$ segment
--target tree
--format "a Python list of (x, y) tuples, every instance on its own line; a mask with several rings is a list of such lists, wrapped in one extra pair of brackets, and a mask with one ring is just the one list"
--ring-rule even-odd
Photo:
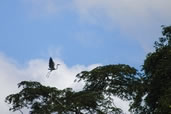
[(119, 97), (124, 100), (128, 100), (132, 99), (132, 96), (134, 96), (134, 91), (136, 91), (137, 86), (140, 82), (140, 77), (138, 76), (139, 74), (135, 68), (128, 66), (130, 65), (119, 64), (117, 65), (111, 65), (101, 66), (96, 68), (91, 71), (84, 71), (80, 73), (76, 76), (79, 80), (78, 81), (84, 80), (85, 82), (84, 90), (89, 91), (96, 91), (102, 93), (100, 94), (110, 95), (108, 96), (113, 95)]
[(145, 75), (143, 79), (142, 89), (139, 89), (138, 93), (137, 91), (137, 97), (135, 97), (134, 102), (131, 107), (135, 112), (139, 113), (154, 114), (152, 113), (163, 114), (171, 114), (171, 26), (166, 26), (168, 27), (163, 26), (163, 32), (162, 30), (163, 36), (164, 37), (159, 38), (159, 39), (158, 43), (156, 40), (155, 45), (155, 50), (153, 53), (149, 53), (146, 58), (144, 62), (143, 69)]
[(6, 102), (10, 104), (12, 104), (12, 108), (10, 108), (10, 110), (15, 111), (20, 110), (25, 107), (29, 108), (31, 109), (30, 113), (33, 114), (49, 114), (55, 112), (59, 113), (60, 114), (65, 114), (70, 113), (81, 114), (85, 113), (92, 114), (98, 113), (96, 114), (121, 114), (122, 110), (118, 108), (114, 105), (113, 100), (111, 97), (111, 94), (115, 96), (117, 96), (123, 99), (130, 99), (132, 94), (134, 93), (129, 92), (134, 89), (134, 87), (129, 85), (136, 84), (134, 81), (137, 81), (137, 78), (135, 77), (137, 73), (136, 69), (131, 67), (127, 65), (123, 65), (119, 64), (120, 65), (109, 65), (101, 67), (96, 68), (91, 71), (84, 71), (78, 74), (77, 76), (79, 81), (83, 79), (86, 80), (86, 84), (83, 90), (78, 92), (74, 92), (71, 88), (69, 88), (62, 90), (58, 90), (57, 88), (51, 87), (47, 87), (42, 85), (38, 82), (24, 81), (18, 84), (18, 87), (23, 87), (23, 88), (19, 93), (13, 94), (10, 95), (6, 97)]
[[(63, 90), (58, 90), (57, 88), (51, 87), (47, 87), (42, 85), (38, 82), (27, 81), (23, 81), (17, 85), (19, 86), (17, 87), (23, 87), (23, 88), (19, 93), (13, 94), (10, 95), (6, 97), (6, 102), (10, 103), (13, 107), (9, 110), (15, 111), (20, 110), (25, 107), (31, 109), (30, 113), (33, 114), (50, 114), (55, 112), (59, 114), (70, 114), (74, 113), (77, 114), (81, 114), (85, 113), (92, 114), (96, 113), (103, 114), (106, 112), (100, 109), (101, 108), (106, 108), (106, 105), (109, 104), (108, 101), (105, 101), (102, 95), (97, 93), (98, 92), (92, 92), (86, 91), (74, 92), (71, 88), (67, 88)], [(117, 111), (120, 112), (120, 110)]]

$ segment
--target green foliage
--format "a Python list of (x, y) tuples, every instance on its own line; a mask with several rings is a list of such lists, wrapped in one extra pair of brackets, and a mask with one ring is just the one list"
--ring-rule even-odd
[[(145, 113), (149, 114), (153, 113), (162, 114), (167, 114), (171, 113), (171, 106), (170, 108), (171, 102), (171, 26), (167, 26), (169, 27), (163, 27), (163, 35), (165, 35), (161, 38), (159, 38), (159, 42), (155, 42), (155, 45), (156, 49), (153, 53), (149, 53), (144, 61), (143, 70), (145, 74), (144, 81), (142, 85), (143, 89), (140, 89), (137, 93), (137, 98), (136, 96), (134, 102), (131, 107), (135, 112), (144, 114)], [(144, 99), (141, 98), (145, 97), (144, 98)]]
[(103, 95), (93, 91), (85, 91), (73, 92), (71, 88), (67, 88), (63, 90), (58, 90), (57, 88), (44, 86), (37, 82), (28, 81), (24, 81), (20, 83), (19, 82), (18, 87), (23, 87), (23, 88), (19, 93), (13, 94), (10, 95), (6, 97), (6, 102), (10, 104), (12, 104), (12, 108), (10, 108), (10, 110), (15, 111), (20, 110), (25, 107), (31, 109), (30, 113), (33, 114), (50, 114), (54, 112), (56, 112), (60, 114), (68, 114), (72, 112), (76, 113), (77, 114), (92, 114), (96, 113), (101, 114), (105, 114), (109, 112), (116, 112), (121, 113), (121, 110), (117, 108), (111, 107), (109, 107), (111, 103), (106, 99), (105, 99)]
[(138, 74), (136, 69), (132, 67), (128, 66), (130, 65), (118, 64), (120, 65), (113, 65), (101, 66), (96, 68), (91, 71), (84, 71), (80, 73), (76, 76), (78, 79), (78, 81), (84, 80), (86, 83), (84, 87), (84, 90), (101, 92), (107, 95), (112, 95), (120, 97), (121, 99), (125, 99), (128, 100), (132, 97), (134, 93), (132, 93), (136, 90), (138, 82), (140, 81), (138, 77), (136, 77)]
[(171, 26), (162, 26), (163, 28), (163, 32), (162, 30), (163, 37), (159, 38), (159, 39), (158, 43), (157, 41), (153, 44), (156, 44), (153, 46), (157, 49), (155, 50), (160, 49), (162, 49), (162, 47), (169, 46), (171, 46)]

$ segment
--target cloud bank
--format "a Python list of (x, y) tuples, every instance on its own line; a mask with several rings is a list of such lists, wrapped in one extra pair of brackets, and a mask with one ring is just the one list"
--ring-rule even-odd
[(71, 87), (75, 90), (80, 90), (83, 85), (81, 84), (75, 84), (73, 83), (75, 79), (75, 75), (80, 72), (84, 70), (92, 70), (90, 69), (97, 67), (95, 66), (99, 66), (99, 64), (89, 65), (91, 66), (76, 65), (72, 67), (68, 67), (62, 60), (58, 59), (59, 58), (54, 59), (55, 62), (61, 64), (61, 65), (58, 70), (52, 72), (49, 78), (46, 77), (46, 75), (48, 71), (48, 60), (38, 59), (30, 60), (26, 66), (24, 68), (19, 65), (13, 60), (2, 54), (0, 54), (0, 91), (1, 89), (0, 101), (1, 113), (6, 114), (13, 114), (13, 113), (8, 111), (9, 106), (4, 102), (6, 96), (10, 94), (18, 92), (17, 84), (22, 81), (25, 80), (29, 81), (30, 80), (34, 81), (38, 81), (45, 85), (56, 87), (60, 89), (65, 89), (63, 88)]
[[(0, 92), (1, 90), (0, 101), (1, 113), (4, 114), (17, 114), (20, 112), (10, 112), (9, 109), (9, 105), (7, 105), (4, 101), (5, 97), (10, 94), (18, 92), (20, 90), (17, 88), (17, 84), (22, 81), (27, 80), (27, 81), (31, 80), (34, 81), (38, 81), (45, 85), (56, 87), (60, 89), (63, 89), (67, 87), (71, 87), (76, 91), (78, 91), (82, 89), (83, 85), (83, 83), (74, 83), (75, 77), (78, 73), (84, 70), (90, 70), (102, 64), (95, 64), (87, 66), (81, 65), (75, 65), (71, 67), (68, 67), (63, 61), (58, 58), (54, 58), (54, 61), (57, 63), (61, 64), (58, 70), (52, 72), (49, 78), (46, 77), (46, 75), (48, 71), (48, 60), (40, 59), (38, 59), (30, 60), (26, 66), (22, 67), (14, 60), (8, 57), (1, 53), (0, 56)], [(122, 106), (121, 108), (127, 112), (128, 108), (128, 103), (122, 101), (117, 98), (115, 100), (115, 104), (119, 106), (122, 104)], [(25, 111), (23, 112), (27, 113), (29, 112)]]

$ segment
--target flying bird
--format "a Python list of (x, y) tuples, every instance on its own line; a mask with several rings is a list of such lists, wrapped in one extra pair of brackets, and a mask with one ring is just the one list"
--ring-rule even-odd
[(50, 56), (49, 63), (49, 69), (47, 70), (53, 71), (51, 70), (55, 70), (55, 64), (52, 58)]
[(59, 65), (61, 64), (56, 64), (56, 68), (55, 69), (55, 64), (51, 56), (49, 59), (49, 66), (48, 70), (51, 70), (47, 73), (46, 77), (49, 77), (50, 73), (54, 70), (57, 70)]

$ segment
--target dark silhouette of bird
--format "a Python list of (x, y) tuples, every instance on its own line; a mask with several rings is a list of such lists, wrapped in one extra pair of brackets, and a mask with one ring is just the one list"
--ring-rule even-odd
[(52, 58), (50, 56), (49, 63), (49, 69), (47, 70), (53, 71), (51, 70), (55, 70), (55, 64)]
[(47, 73), (46, 77), (49, 77), (50, 73), (54, 70), (57, 70), (59, 65), (61, 64), (56, 64), (56, 68), (55, 69), (55, 64), (51, 56), (49, 59), (49, 66), (48, 70), (51, 70)]

